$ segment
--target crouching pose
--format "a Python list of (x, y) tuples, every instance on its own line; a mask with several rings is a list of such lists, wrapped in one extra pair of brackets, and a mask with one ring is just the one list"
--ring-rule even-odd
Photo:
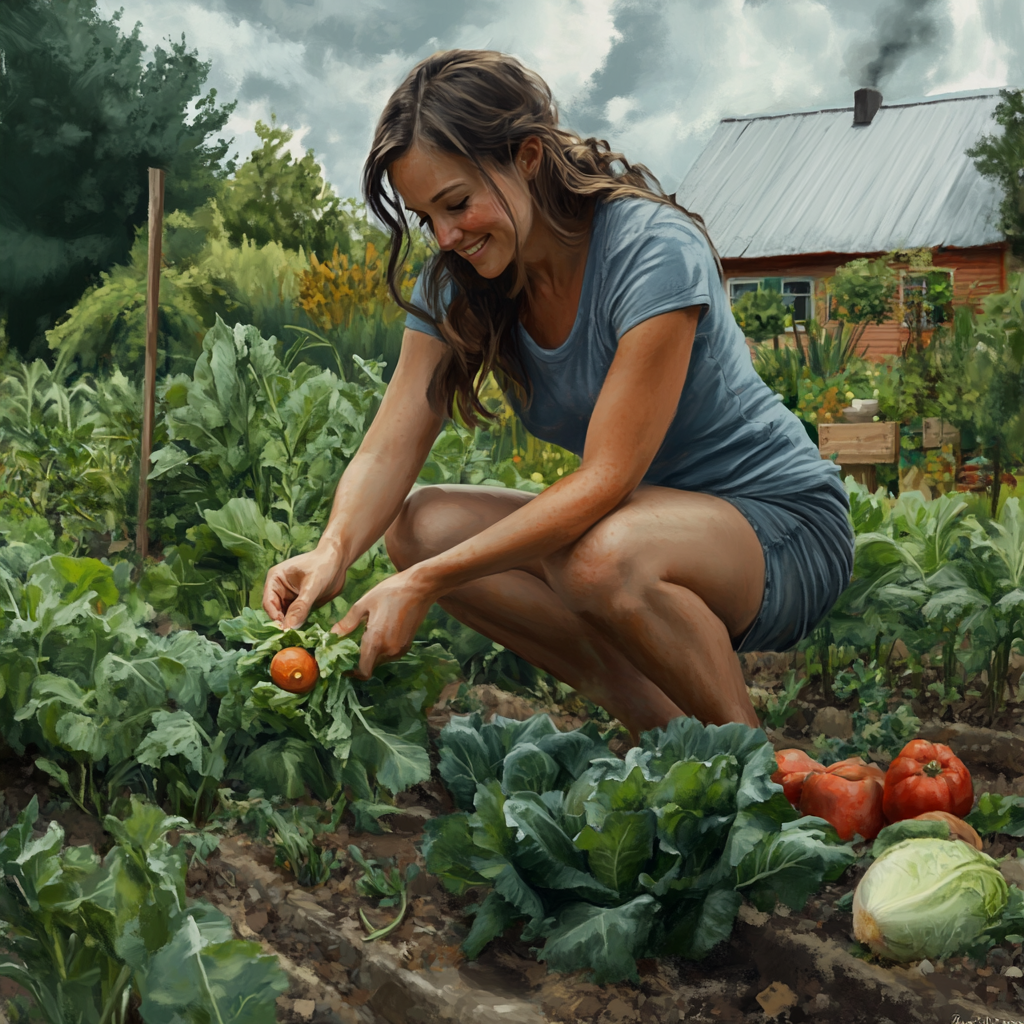
[[(384, 107), (362, 180), (369, 208), (392, 230), (391, 291), (408, 311), (400, 358), (378, 414), (339, 483), (329, 522), (316, 550), (284, 561), (268, 574), (263, 605), (271, 617), (292, 627), (341, 590), (347, 569), (382, 534), (398, 572), (357, 601), (334, 630), (346, 635), (365, 620), (359, 675), (407, 651), (430, 606), (436, 601), (454, 616), (600, 704), (636, 734), (685, 713), (707, 723), (757, 723), (735, 652), (788, 649), (817, 625), (849, 581), (854, 548), (846, 495), (836, 465), (822, 460), (799, 422), (758, 377), (722, 286), (720, 262), (700, 219), (673, 202), (644, 168), (561, 127), (547, 85), (511, 57), (485, 50), (438, 53), (416, 66)], [(582, 456), (581, 467), (538, 495), (492, 487), (446, 484), (410, 490), (444, 421), (456, 409), (470, 422), (486, 413), (477, 391), (490, 370), (529, 432)], [(411, 212), (438, 243), (408, 303), (401, 301), (396, 282)]]

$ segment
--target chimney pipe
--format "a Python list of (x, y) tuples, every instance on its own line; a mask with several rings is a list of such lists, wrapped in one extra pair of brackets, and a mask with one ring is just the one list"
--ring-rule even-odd
[(882, 103), (882, 93), (874, 88), (859, 88), (854, 95), (854, 125), (869, 125)]

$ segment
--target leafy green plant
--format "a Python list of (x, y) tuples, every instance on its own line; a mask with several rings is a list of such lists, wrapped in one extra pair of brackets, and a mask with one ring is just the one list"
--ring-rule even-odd
[(0, 963), (0, 975), (16, 980), (33, 996), (37, 1011), (48, 1024), (124, 1024), (133, 992), (140, 998), (139, 1013), (146, 1024), (168, 1024), (182, 1020), (214, 1020), (227, 1024), (271, 1024), (276, 1018), (275, 998), (289, 986), (274, 957), (262, 955), (259, 943), (235, 941), (231, 923), (218, 911), (202, 901), (188, 906), (185, 897), (185, 858), (164, 838), (167, 830), (187, 824), (183, 819), (165, 817), (161, 809), (133, 800), (130, 815), (123, 822), (111, 816), (104, 821), (116, 844), (103, 861), (87, 846), (62, 849), (64, 832), (54, 821), (39, 840), (32, 837), (39, 811), (35, 796), (0, 843), (0, 949), (16, 959)]
[(485, 726), (478, 714), (452, 719), (442, 732), (440, 770), (458, 806), (467, 810), (428, 821), (424, 846), (427, 868), (457, 894), (472, 886), (491, 886), (462, 948), (471, 959), (516, 920), (526, 920), (523, 939), (540, 944), (538, 956), (556, 970), (590, 969), (596, 982), (636, 979), (637, 957), (674, 954), (698, 960), (729, 935), (743, 897), (767, 911), (779, 900), (798, 910), (825, 879), (836, 879), (855, 857), (822, 819), (799, 816), (769, 777), (777, 766), (763, 731), (736, 724), (703, 727), (695, 718), (675, 718), (665, 730), (647, 731), (623, 761), (608, 756), (593, 727), (560, 734), (549, 717), (538, 714), (522, 723), (498, 718)]
[(274, 833), (275, 864), (292, 872), (301, 886), (310, 887), (322, 885), (328, 881), (332, 871), (341, 865), (342, 861), (335, 851), (322, 849), (314, 841), (317, 834), (336, 831), (341, 816), (345, 809), (345, 802), (342, 798), (335, 807), (329, 823), (322, 825), (317, 821), (318, 808), (312, 808), (313, 814), (303, 814), (303, 805), (294, 805), (287, 816), (278, 811), (271, 812), (269, 821)]
[(790, 321), (791, 316), (780, 292), (773, 289), (759, 288), (744, 293), (732, 304), (732, 312), (735, 320), (746, 336), (757, 344), (772, 338), (774, 349), (779, 350), (778, 336), (784, 333)]
[(853, 712), (853, 732), (849, 740), (819, 738), (816, 745), (820, 758), (829, 763), (858, 755), (865, 756), (877, 752), (891, 761), (917, 733), (921, 722), (904, 703), (892, 711), (888, 710), (892, 691), (885, 685), (886, 669), (874, 662), (868, 664), (858, 661), (838, 673), (833, 684), (833, 694), (838, 701), (845, 703), (855, 695), (859, 704)]
[[(230, 678), (217, 718), (222, 728), (244, 729), (251, 738), (263, 737), (246, 758), (243, 767), (250, 784), (291, 797), (302, 796), (307, 784), (324, 800), (343, 782), (352, 786), (358, 803), (373, 800), (368, 773), (390, 792), (400, 792), (430, 776), (423, 708), (433, 702), (453, 675), (454, 664), (440, 646), (417, 642), (407, 656), (384, 667), (366, 684), (347, 675), (358, 663), (358, 643), (312, 624), (301, 630), (283, 630), (263, 613), (247, 608), (241, 617), (220, 623), (226, 640), (252, 645), (238, 660), (238, 671)], [(321, 678), (309, 694), (294, 694), (279, 689), (269, 679), (269, 663), (279, 649), (298, 646), (315, 653)]]
[(795, 704), (796, 699), (809, 681), (808, 677), (798, 678), (795, 671), (788, 670), (783, 680), (783, 688), (781, 693), (770, 695), (765, 703), (764, 716), (766, 723), (773, 729), (782, 729), (788, 720), (800, 711), (799, 706)]
[(353, 861), (364, 871), (355, 884), (357, 890), (362, 896), (379, 899), (379, 907), (389, 907), (398, 904), (399, 908), (394, 918), (384, 926), (375, 929), (361, 907), (359, 911), (360, 919), (368, 933), (363, 941), (369, 942), (384, 937), (400, 925), (408, 905), (408, 885), (417, 876), (419, 869), (415, 862), (407, 865), (404, 875), (400, 869), (389, 861), (382, 864), (375, 860), (365, 858), (360, 849), (354, 845), (349, 845), (349, 853)]

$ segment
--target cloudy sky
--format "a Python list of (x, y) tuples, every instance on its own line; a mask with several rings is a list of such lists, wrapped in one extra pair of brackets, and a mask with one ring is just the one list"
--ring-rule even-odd
[(513, 54), (546, 77), (561, 108), (564, 122), (585, 134), (596, 134), (655, 172), (669, 192), (676, 187), (722, 117), (851, 106), (857, 85), (876, 83), (890, 103), (1024, 82), (1024, 4), (1019, 0), (201, 0), (97, 0), (106, 17), (123, 8), (122, 26), (127, 30), (140, 21), (142, 39), (150, 46), (181, 37), (212, 65), (208, 80), (222, 100), (239, 100), (228, 130), (243, 158), (256, 144), (254, 122), (274, 114), (295, 132), (293, 150), (314, 149), (337, 193), (354, 196), (374, 124), (386, 99), (415, 62), (437, 50), (458, 47), (499, 49)]

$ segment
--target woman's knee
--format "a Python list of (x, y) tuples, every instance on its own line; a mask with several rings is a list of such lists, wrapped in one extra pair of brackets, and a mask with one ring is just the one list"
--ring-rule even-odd
[(487, 487), (428, 485), (417, 488), (407, 497), (399, 514), (385, 533), (385, 544), (390, 558), (399, 570), (440, 554), (482, 531), (508, 514), (533, 496), (526, 493)]
[(574, 544), (556, 555), (547, 567), (549, 583), (569, 609), (589, 619), (599, 620), (608, 617), (619, 617), (642, 611), (644, 600), (642, 557), (633, 538), (619, 524), (606, 520), (595, 525)]

